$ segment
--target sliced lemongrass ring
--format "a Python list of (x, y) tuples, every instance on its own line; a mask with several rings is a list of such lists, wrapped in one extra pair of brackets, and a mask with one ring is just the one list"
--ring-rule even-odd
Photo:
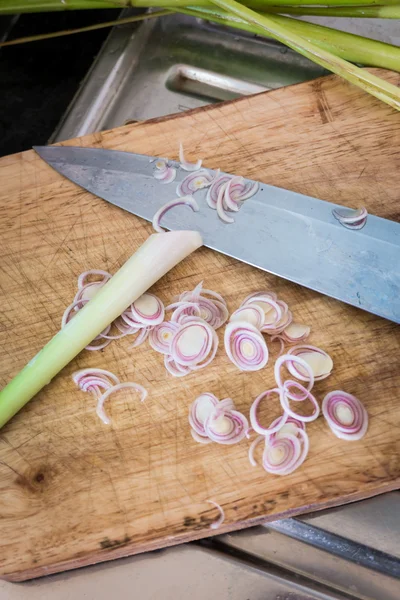
[[(90, 283), (100, 283), (105, 284), (112, 277), (110, 273), (102, 270), (89, 270), (80, 274), (78, 278), (78, 290), (83, 288)], [(100, 276), (102, 280), (98, 281), (92, 282), (87, 281), (87, 279), (92, 276)]]
[(211, 296), (211, 298), (217, 300), (222, 303), (226, 306), (227, 305), (226, 301), (221, 294), (218, 293), (212, 290), (211, 290), (203, 288), (201, 290), (201, 294), (204, 296)]
[(171, 355), (174, 360), (181, 365), (193, 367), (204, 361), (212, 350), (215, 345), (218, 346), (218, 339), (212, 327), (207, 323), (201, 319), (191, 318), (191, 320), (182, 325), (173, 338), (171, 345)]
[(241, 306), (242, 306), (246, 305), (249, 301), (253, 299), (257, 299), (257, 297), (267, 296), (270, 299), (275, 301), (277, 300), (277, 296), (275, 292), (268, 290), (260, 290), (262, 291), (255, 292), (249, 295), (245, 298), (241, 304)]
[(253, 196), (258, 192), (259, 188), (259, 184), (257, 181), (253, 182), (254, 181), (248, 181), (244, 186), (242, 190), (239, 198), (241, 202), (245, 201)]
[(270, 473), (280, 475), (294, 467), (297, 463), (302, 452), (301, 444), (297, 436), (287, 434), (286, 436), (279, 438), (275, 437), (266, 439), (262, 462), (263, 468)]
[[(308, 398), (309, 390), (304, 387), (303, 385), (298, 382), (291, 380), (286, 380), (283, 385), (282, 389), (286, 395), (289, 400), (298, 401), (303, 401)], [(295, 391), (292, 389), (295, 388)], [(296, 392), (297, 389), (297, 394)]]
[(254, 457), (254, 453), (256, 448), (259, 444), (262, 441), (266, 439), (264, 435), (259, 435), (254, 439), (249, 448), (248, 453), (249, 461), (252, 466), (257, 466), (257, 463)]
[(167, 167), (164, 171), (155, 171), (153, 175), (155, 179), (159, 180), (161, 184), (168, 184), (173, 182), (176, 178), (176, 176), (177, 172), (175, 168), (171, 167)]
[(218, 194), (216, 206), (217, 213), (220, 219), (224, 222), (230, 224), (234, 223), (234, 219), (225, 213), (226, 207), (224, 201), (224, 195), (227, 184), (228, 186), (228, 181), (227, 183), (223, 184), (220, 189)]
[(197, 397), (191, 405), (189, 411), (189, 423), (193, 430), (201, 436), (206, 436), (204, 427), (204, 423), (218, 403), (218, 399), (211, 393), (204, 393)]
[(292, 321), (292, 314), (288, 307), (286, 303), (280, 300), (277, 300), (276, 303), (279, 307), (281, 312), (279, 319), (274, 318), (274, 314), (270, 312), (266, 314), (266, 318), (264, 328), (263, 326), (262, 331), (267, 333), (270, 335), (280, 334)]
[(230, 322), (226, 327), (224, 337), (225, 350), (229, 358), (237, 367), (243, 371), (255, 371), (264, 368), (268, 361), (268, 349), (264, 338), (256, 328), (250, 324), (244, 321)]
[(100, 288), (105, 285), (106, 281), (99, 281), (95, 282), (91, 282), (80, 288), (75, 296), (74, 301), (75, 302), (82, 300), (88, 301), (93, 298)]
[(224, 193), (224, 203), (227, 208), (235, 212), (239, 211), (240, 193), (244, 188), (244, 182), (243, 177), (239, 176), (235, 176), (228, 181)]
[(364, 207), (358, 209), (353, 209), (343, 208), (333, 209), (332, 212), (333, 216), (345, 227), (349, 229), (360, 229), (364, 227), (367, 221), (368, 213), (366, 208)]
[(327, 394), (324, 399), (322, 405), (322, 412), (330, 427), (337, 437), (344, 439), (361, 439), (367, 430), (368, 426), (368, 415), (363, 405), (357, 397), (339, 390), (336, 390)]
[(146, 327), (142, 329), (141, 329), (131, 347), (134, 348), (139, 346), (143, 343), (145, 342), (149, 335), (151, 328), (152, 327)]
[(200, 308), (196, 302), (180, 301), (171, 304), (166, 307), (166, 311), (174, 310), (171, 317), (171, 321), (176, 323), (180, 323), (182, 316), (191, 316), (200, 317)]
[[(288, 414), (286, 421), (274, 435), (282, 437), (289, 433), (289, 434), (298, 436), (298, 430), (301, 429), (305, 431), (305, 423), (295, 418)], [(274, 425), (275, 421), (274, 422), (270, 425)]]
[(225, 519), (225, 514), (223, 509), (219, 504), (212, 500), (208, 500), (206, 501), (216, 507), (219, 511), (220, 515), (217, 520), (210, 524), (210, 528), (213, 529), (217, 529), (221, 526)]
[(290, 467), (281, 470), (280, 475), (288, 475), (293, 472), (300, 467), (305, 460), (308, 454), (309, 448), (309, 440), (308, 435), (306, 431), (301, 429), (298, 429), (296, 437), (300, 439), (301, 445), (301, 452), (296, 462)]
[(220, 175), (213, 181), (212, 185), (208, 188), (207, 192), (206, 201), (209, 207), (215, 210), (217, 206), (217, 201), (220, 189), (224, 185), (231, 179), (231, 175), (227, 175), (223, 174), (225, 175)]
[(304, 415), (296, 413), (290, 406), (289, 400), (285, 386), (283, 387), (282, 392), (280, 396), (281, 405), (285, 413), (291, 416), (300, 421), (306, 422), (310, 422), (314, 420), (319, 416), (320, 410), (318, 403), (314, 396), (305, 387), (300, 384), (295, 382), (291, 382), (291, 386), (296, 386), (302, 393), (306, 394), (306, 397), (300, 399), (294, 400), (303, 402), (309, 399), (313, 406), (313, 412), (309, 415)]
[(190, 207), (194, 212), (199, 212), (199, 207), (195, 199), (190, 195), (182, 195), (182, 197), (172, 200), (163, 205), (155, 214), (153, 218), (152, 224), (155, 231), (161, 233), (165, 231), (160, 224), (162, 217), (171, 209), (177, 206), (181, 206), (182, 205)]
[(241, 413), (235, 410), (222, 409), (217, 406), (211, 413), (204, 423), (205, 432), (210, 439), (220, 444), (230, 445), (239, 442), (245, 437), (248, 426), (247, 418)]
[(76, 385), (84, 392), (91, 391), (93, 387), (100, 387), (104, 389), (108, 389), (120, 383), (119, 378), (111, 372), (103, 369), (96, 368), (85, 368), (87, 369), (82, 369), (73, 373), (72, 378)]
[(309, 336), (311, 329), (309, 326), (292, 322), (285, 328), (281, 334), (283, 339), (289, 343), (297, 343), (305, 340)]
[(251, 324), (259, 330), (264, 325), (265, 314), (261, 307), (255, 304), (253, 305), (243, 306), (238, 309), (232, 314), (230, 318), (230, 322), (244, 321)]
[(231, 410), (235, 409), (234, 403), (232, 399), (228, 397), (227, 398), (220, 400), (218, 404), (218, 409), (221, 410)]
[(168, 372), (172, 375), (176, 377), (181, 377), (185, 376), (191, 372), (191, 367), (184, 367), (180, 365), (169, 355), (164, 355), (164, 364)]
[(128, 383), (120, 383), (107, 390), (98, 400), (96, 411), (99, 418), (107, 425), (111, 422), (109, 418), (106, 414), (104, 410), (104, 403), (110, 395), (122, 389), (130, 388), (140, 392), (141, 394), (141, 401), (143, 402), (147, 396), (148, 392), (144, 387), (138, 384), (134, 383), (126, 382)]
[(149, 334), (149, 342), (152, 348), (157, 351), (163, 354), (170, 354), (170, 351), (172, 339), (176, 332), (180, 328), (178, 324), (171, 321), (169, 322), (165, 321), (153, 327)]
[(214, 179), (214, 175), (208, 171), (203, 170), (188, 174), (178, 185), (176, 189), (176, 192), (179, 197), (184, 197), (192, 194), (199, 190), (210, 186)]
[(200, 159), (195, 162), (197, 163), (191, 163), (186, 160), (184, 154), (183, 144), (180, 141), (179, 148), (179, 159), (180, 165), (183, 170), (193, 172), (191, 171), (196, 171), (200, 169), (202, 165), (202, 160)]
[(270, 339), (271, 342), (278, 341), (280, 342), (280, 350), (278, 356), (282, 355), (283, 354), (285, 349), (285, 345), (284, 341), (281, 336), (282, 335), (272, 335)]
[(194, 371), (202, 369), (209, 365), (214, 359), (216, 355), (219, 343), (218, 337), (214, 329), (211, 327), (212, 342), (212, 346), (210, 351), (207, 357), (197, 363), (192, 365), (191, 369)]
[(278, 394), (279, 398), (280, 398), (282, 392), (279, 388), (275, 388), (263, 392), (255, 399), (251, 406), (250, 411), (250, 422), (252, 427), (256, 432), (265, 436), (270, 435), (278, 431), (286, 421), (288, 417), (287, 413), (285, 413), (280, 417), (273, 422), (275, 423), (266, 428), (262, 427), (258, 419), (257, 412), (259, 408), (259, 405), (262, 400), (268, 400), (272, 394)]
[[(319, 381), (329, 376), (333, 367), (333, 362), (330, 356), (323, 350), (315, 346), (309, 345), (298, 345), (288, 350), (288, 355), (297, 356), (307, 363), (313, 373), (315, 381)], [(301, 365), (294, 363), (287, 367), (293, 376), (302, 381), (307, 381), (308, 374)]]
[(264, 312), (264, 323), (261, 330), (268, 332), (270, 330), (274, 330), (281, 319), (283, 314), (282, 309), (278, 302), (274, 300), (267, 295), (263, 296), (258, 296), (251, 298), (247, 301), (246, 305), (255, 305), (261, 308)]
[[(311, 390), (314, 384), (314, 375), (312, 370), (308, 363), (304, 360), (298, 356), (287, 353), (279, 357), (275, 363), (274, 370), (275, 379), (277, 384), (279, 388), (283, 388), (283, 383), (281, 373), (281, 367), (286, 364), (289, 371), (290, 371), (290, 367), (294, 364), (299, 367), (301, 367), (307, 375), (306, 381), (307, 383), (307, 391)], [(293, 375), (299, 379), (301, 378), (296, 376), (298, 375)]]
[(145, 325), (153, 326), (163, 322), (165, 313), (163, 304), (159, 298), (153, 294), (149, 293), (145, 293), (132, 303), (130, 308), (133, 320)]
[(158, 158), (154, 163), (154, 165), (157, 170), (164, 171), (168, 168), (168, 159), (164, 158)]

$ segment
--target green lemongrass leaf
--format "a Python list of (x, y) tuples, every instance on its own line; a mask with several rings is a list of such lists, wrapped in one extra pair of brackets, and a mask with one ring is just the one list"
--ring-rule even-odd
[[(6, 14), (40, 12), (106, 8), (131, 7), (184, 7), (188, 6), (188, 0), (0, 0), (0, 14)], [(352, 11), (354, 7), (360, 7), (360, 11), (365, 7), (375, 8), (383, 13), (379, 14), (372, 11), (370, 15), (359, 15), (350, 13), (336, 16), (379, 16), (383, 18), (397, 18), (391, 15), (390, 11), (385, 11), (391, 6), (400, 7), (400, 0), (383, 0), (386, 6), (380, 6), (382, 0), (244, 0), (244, 4), (261, 11), (270, 6), (274, 12), (277, 7), (283, 6), (287, 9), (288, 5), (305, 10), (305, 14), (313, 14), (313, 6), (320, 7), (321, 11), (327, 10), (331, 7), (349, 7), (348, 11)], [(198, 0), (195, 6), (212, 7), (212, 0)], [(314, 14), (324, 14), (322, 11)]]
[[(399, 5), (387, 6), (326, 6), (322, 7), (314, 6), (266, 6), (262, 12), (290, 15), (315, 16), (340, 17), (373, 18), (396, 19), (400, 19), (400, 3)], [(329, 5), (329, 2), (324, 3)]]
[(268, 33), (276, 39), (314, 62), (336, 74), (396, 109), (400, 111), (400, 89), (371, 73), (356, 66), (318, 46), (314, 43), (292, 31), (284, 24), (278, 21), (274, 15), (260, 14), (240, 4), (234, 0), (213, 0), (214, 4)]
[[(303, 7), (308, 9), (309, 6), (332, 7), (362, 7), (366, 6), (379, 7), (383, 1), (386, 6), (400, 6), (400, 0), (364, 0), (243, 0), (243, 5), (259, 10), (263, 10), (270, 6), (288, 8), (288, 6)], [(138, 7), (164, 7), (168, 6), (172, 8), (183, 7), (192, 8), (196, 6), (209, 7), (213, 4), (212, 0), (198, 0), (190, 4), (189, 0), (131, 0), (131, 6)], [(283, 9), (279, 12), (285, 12)]]
[[(400, 72), (400, 51), (399, 47), (353, 34), (336, 30), (328, 27), (317, 25), (283, 16), (274, 15), (275, 20), (282, 23), (291, 31), (301, 35), (321, 48), (325, 49), (344, 59), (367, 66), (373, 66), (390, 69)], [(176, 9), (180, 12), (212, 21), (231, 27), (244, 30), (254, 34), (265, 36), (265, 31), (238, 18), (225, 11), (213, 9), (199, 8), (193, 9)]]
[(168, 10), (162, 10), (156, 12), (148, 13), (106, 22), (96, 24), (80, 28), (65, 30), (49, 33), (19, 38), (0, 43), (0, 47), (8, 46), (48, 39), (92, 31), (104, 28), (128, 24), (131, 23), (141, 21), (172, 14), (172, 12)]
[[(275, 19), (285, 24), (290, 30), (298, 33), (319, 46), (347, 60), (367, 66), (373, 66), (390, 69), (400, 72), (400, 51), (399, 47), (353, 34), (310, 23), (281, 16), (274, 15)], [(260, 28), (248, 23), (242, 19), (235, 17), (223, 10), (211, 9), (198, 7), (187, 9), (180, 8), (176, 11), (196, 17), (212, 21), (220, 24), (239, 29), (258, 35), (265, 36), (265, 31)]]

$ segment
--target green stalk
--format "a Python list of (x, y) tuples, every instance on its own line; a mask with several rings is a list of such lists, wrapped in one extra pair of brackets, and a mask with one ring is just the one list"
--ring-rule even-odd
[[(283, 16), (274, 15), (272, 18), (277, 22), (285, 25), (287, 29), (304, 37), (319, 47), (349, 61), (369, 66), (373, 66), (390, 69), (400, 72), (400, 48), (392, 45), (360, 36), (317, 25)], [(229, 14), (224, 11), (210, 10), (202, 8), (178, 9), (178, 11), (192, 16), (199, 17), (231, 27), (244, 30), (254, 34), (265, 36), (265, 31)]]
[(213, 0), (214, 4), (263, 30), (276, 39), (314, 62), (336, 74), (396, 109), (400, 111), (400, 89), (372, 74), (336, 56), (297, 34), (292, 32), (284, 25), (276, 21), (274, 16), (262, 15), (240, 4), (234, 0)]
[(132, 257), (120, 269), (73, 318), (24, 368), (0, 393), (0, 428), (10, 419), (65, 366), (134, 301), (167, 272), (187, 256), (203, 244), (199, 233), (192, 231), (175, 231), (166, 233), (151, 235)]
[(146, 20), (171, 14), (171, 11), (167, 10), (161, 10), (163, 11), (151, 12), (147, 12), (143, 14), (111, 21), (99, 23), (97, 24), (75, 29), (64, 30), (45, 34), (41, 34), (19, 38), (0, 43), (0, 47), (8, 46), (48, 39), (91, 31), (114, 26), (128, 24), (134, 22)]
[[(273, 6), (274, 8), (278, 7), (282, 7), (280, 11), (286, 13), (288, 6), (303, 7), (308, 10), (309, 5), (318, 6), (340, 7), (375, 6), (381, 5), (383, 1), (386, 6), (400, 6), (400, 0), (243, 0), (243, 4), (249, 7), (262, 10), (266, 7)], [(183, 7), (193, 8), (195, 6), (211, 7), (213, 4), (213, 0), (198, 0), (192, 3), (188, 0), (131, 0), (131, 6), (138, 7), (164, 7), (168, 6), (172, 8)]]
[[(103, 8), (134, 7), (184, 7), (188, 6), (188, 0), (63, 0), (9, 0), (0, 0), (0, 14), (7, 14), (37, 12), (73, 10)], [(307, 5), (322, 6), (321, 10), (330, 10), (325, 7), (350, 7), (349, 10), (355, 7), (376, 7), (380, 9), (391, 6), (400, 7), (400, 0), (245, 0), (245, 5), (262, 10), (268, 6), (277, 7), (284, 6), (286, 10), (288, 4), (295, 7), (305, 7), (305, 14), (311, 14)], [(212, 0), (198, 0), (195, 5), (208, 7), (212, 6)], [(379, 6), (384, 1), (385, 7)]]
[(328, 6), (324, 7), (308, 6), (288, 6), (284, 7), (278, 6), (269, 6), (265, 8), (265, 12), (289, 15), (317, 16), (338, 17), (374, 18), (396, 19), (400, 19), (400, 6), (389, 6), (350, 6), (344, 7)]
[(326, 50), (343, 59), (369, 66), (375, 66), (394, 70), (400, 73), (400, 48), (396, 46), (382, 42), (366, 38), (362, 36), (340, 31), (332, 28), (297, 20), (292, 18), (279, 15), (271, 15), (271, 19), (276, 23), (286, 27), (292, 32), (300, 35), (315, 44), (320, 48)]
[[(400, 0), (244, 0), (243, 4), (249, 7), (261, 10), (270, 6), (283, 8), (279, 12), (286, 12), (289, 6), (304, 7), (304, 10), (308, 10), (309, 6), (338, 7), (349, 7), (380, 6), (383, 1), (386, 6), (400, 6)], [(162, 7), (169, 6), (175, 8), (181, 6), (191, 8), (195, 6), (193, 5), (208, 7), (212, 6), (214, 0), (198, 0), (192, 3), (188, 0), (159, 0), (131, 0), (131, 6), (138, 7), (154, 7), (152, 6)]]

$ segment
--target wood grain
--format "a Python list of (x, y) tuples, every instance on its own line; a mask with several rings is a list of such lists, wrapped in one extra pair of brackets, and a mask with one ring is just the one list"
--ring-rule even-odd
[[(400, 480), (399, 441), (400, 338), (398, 326), (203, 248), (178, 266), (160, 281), (154, 290), (164, 301), (204, 279), (206, 286), (223, 293), (233, 311), (247, 293), (260, 288), (273, 288), (290, 306), (297, 320), (312, 325), (312, 341), (332, 354), (335, 366), (332, 376), (314, 387), (320, 400), (327, 391), (341, 388), (360, 397), (370, 413), (370, 428), (363, 441), (348, 444), (333, 437), (322, 417), (308, 427), (312, 449), (304, 466), (289, 477), (274, 477), (249, 466), (246, 441), (234, 447), (197, 445), (191, 438), (187, 421), (188, 406), (200, 391), (211, 391), (219, 397), (231, 396), (245, 414), (256, 395), (273, 384), (273, 363), (278, 349), (271, 345), (271, 362), (261, 373), (241, 374), (228, 360), (221, 348), (211, 368), (178, 380), (165, 374), (162, 357), (145, 346), (132, 350), (127, 339), (114, 343), (100, 353), (83, 352), (0, 432), (0, 576), (16, 581), (211, 535), (210, 524), (218, 514), (205, 500), (212, 498), (223, 506), (227, 515), (221, 533), (268, 520), (345, 503), (397, 488)], [(70, 143), (175, 157), (180, 139), (190, 151), (188, 158), (203, 157), (206, 166), (221, 169), (345, 205), (366, 206), (373, 214), (399, 220), (400, 114), (333, 76), (169, 118), (165, 118), (88, 136)], [(1, 383), (6, 384), (58, 329), (63, 310), (73, 297), (78, 273), (89, 268), (102, 268), (114, 272), (150, 234), (151, 225), (87, 193), (54, 172), (31, 151), (0, 159), (1, 247)], [(113, 424), (105, 427), (96, 416), (93, 398), (76, 390), (70, 376), (75, 369), (92, 366), (110, 369), (124, 380), (136, 380), (149, 390), (148, 400), (141, 405), (134, 393), (122, 393), (107, 405)], [(380, 73), (395, 84), (400, 84), (400, 74)], [(279, 410), (271, 404), (271, 420)]]

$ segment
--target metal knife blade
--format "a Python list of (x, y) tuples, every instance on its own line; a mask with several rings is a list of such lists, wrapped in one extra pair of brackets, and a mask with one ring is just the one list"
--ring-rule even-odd
[[(332, 212), (338, 205), (262, 183), (257, 194), (245, 202), (235, 217), (235, 224), (224, 224), (205, 202), (206, 189), (195, 193), (201, 209), (195, 213), (189, 209), (181, 208), (169, 211), (161, 223), (167, 229), (193, 229), (200, 232), (207, 247), (289, 280), (393, 321), (400, 323), (400, 223), (370, 215), (364, 228), (357, 231), (347, 230), (333, 217)], [(176, 197), (176, 186), (188, 173), (178, 168), (175, 183), (163, 185), (153, 177), (155, 157), (110, 150), (66, 146), (62, 147), (34, 147), (41, 158), (62, 175), (101, 198), (144, 219), (151, 221), (155, 212), (166, 202)]]

